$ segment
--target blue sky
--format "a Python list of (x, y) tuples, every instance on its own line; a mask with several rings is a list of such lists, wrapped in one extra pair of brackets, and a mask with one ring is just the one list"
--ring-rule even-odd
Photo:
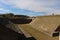
[(0, 0), (0, 13), (2, 14), (12, 12), (10, 13), (19, 14), (25, 15), (32, 16), (47, 15), (51, 15), (52, 13), (56, 14), (60, 14), (60, 0)]

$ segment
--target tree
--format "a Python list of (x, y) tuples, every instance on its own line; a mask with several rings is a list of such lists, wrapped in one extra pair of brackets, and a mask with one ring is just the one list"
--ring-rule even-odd
[(29, 16), (25, 15), (14, 15), (14, 17), (20, 17), (25, 18), (29, 18)]
[(7, 13), (6, 12), (5, 17), (13, 17), (15, 15), (12, 13)]

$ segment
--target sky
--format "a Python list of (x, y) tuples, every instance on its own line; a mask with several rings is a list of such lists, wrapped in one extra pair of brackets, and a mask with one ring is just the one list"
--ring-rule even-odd
[(52, 13), (56, 14), (60, 14), (60, 0), (0, 0), (0, 14), (8, 13), (12, 13), (16, 14), (20, 15), (18, 14), (23, 15), (34, 16), (38, 16), (41, 15), (39, 16), (44, 15), (51, 15)]

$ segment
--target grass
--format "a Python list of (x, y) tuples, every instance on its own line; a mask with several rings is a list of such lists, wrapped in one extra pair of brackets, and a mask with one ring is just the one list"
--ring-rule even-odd
[(53, 33), (57, 28), (60, 24), (60, 16), (41, 16), (39, 17), (38, 17), (31, 22), (30, 25), (34, 28), (40, 31), (44, 31), (50, 35), (51, 36), (52, 36), (51, 33)]
[(51, 37), (39, 31), (38, 31), (30, 26), (31, 25), (20, 24), (22, 25), (17, 25), (22, 28), (35, 38), (37, 40), (59, 40), (59, 39), (58, 35), (57, 37)]

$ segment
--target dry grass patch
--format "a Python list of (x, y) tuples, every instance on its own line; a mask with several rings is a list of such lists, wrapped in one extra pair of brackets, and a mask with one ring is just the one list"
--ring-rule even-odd
[(31, 25), (27, 25), (21, 24), (23, 25), (17, 25), (22, 28), (29, 33), (35, 38), (38, 40), (59, 40), (58, 36), (56, 37), (51, 37), (39, 31), (38, 31), (30, 26)]

